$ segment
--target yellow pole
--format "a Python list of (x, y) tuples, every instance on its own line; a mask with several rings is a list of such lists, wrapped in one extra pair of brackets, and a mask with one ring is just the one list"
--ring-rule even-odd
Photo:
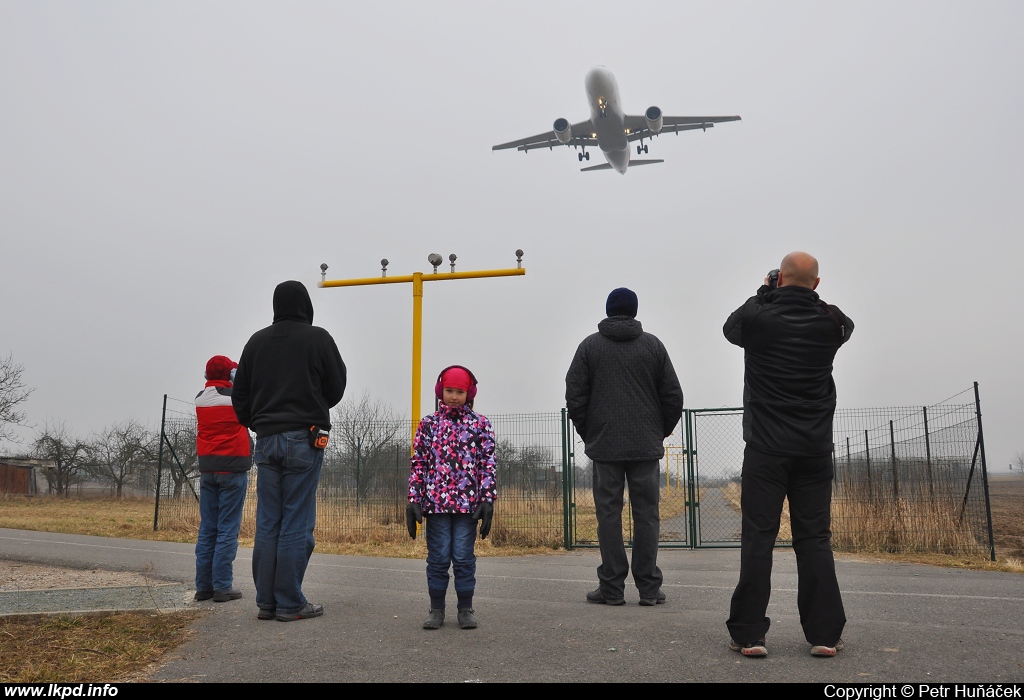
[(412, 452), (416, 431), (420, 417), (421, 389), (422, 332), (423, 273), (416, 272), (412, 276), (413, 298), (412, 364), (412, 384), (411, 427), (410, 455)]

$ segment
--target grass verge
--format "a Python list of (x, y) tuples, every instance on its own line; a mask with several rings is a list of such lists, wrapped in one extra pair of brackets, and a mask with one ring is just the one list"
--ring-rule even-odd
[(183, 643), (189, 635), (189, 623), (203, 613), (196, 611), (162, 615), (130, 612), (91, 616), (41, 616), (0, 618), (0, 682), (9, 683), (75, 682), (106, 683), (140, 680), (148, 666), (156, 661), (165, 653)]

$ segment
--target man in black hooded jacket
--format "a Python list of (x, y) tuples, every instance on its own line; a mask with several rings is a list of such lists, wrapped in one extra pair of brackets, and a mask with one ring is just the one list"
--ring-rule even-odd
[(639, 592), (641, 605), (652, 606), (666, 601), (661, 589), (663, 575), (656, 563), (660, 530), (659, 503), (659, 460), (664, 454), (663, 439), (672, 433), (683, 412), (683, 393), (666, 349), (658, 338), (644, 331), (636, 317), (638, 302), (635, 293), (625, 287), (611, 291), (606, 304), (607, 317), (598, 324), (599, 332), (587, 337), (579, 346), (566, 376), (566, 401), (568, 413), (585, 445), (585, 452), (593, 461), (593, 488), (602, 562), (598, 569), (599, 588), (586, 594), (588, 602), (613, 605), (623, 605), (625, 578), (630, 568), (622, 537), (622, 516), (624, 484), (628, 480), (633, 523), (632, 575)]
[(747, 656), (766, 656), (765, 636), (771, 622), (765, 615), (771, 591), (772, 552), (779, 529), (784, 498), (788, 497), (793, 543), (798, 569), (798, 607), (802, 628), (814, 656), (832, 656), (844, 646), (840, 637), (846, 621), (831, 549), (830, 513), (832, 478), (832, 422), (836, 404), (836, 389), (832, 374), (834, 356), (853, 331), (854, 323), (837, 308), (822, 302), (815, 291), (819, 281), (817, 260), (805, 252), (794, 252), (783, 258), (774, 289), (770, 277), (748, 301), (730, 315), (723, 328), (726, 339), (745, 350), (743, 434), (746, 444), (743, 458), (741, 504), (742, 515), (740, 579), (732, 597), (728, 628), (731, 634), (730, 648)]
[(260, 619), (288, 621), (322, 616), (323, 606), (309, 603), (301, 591), (304, 574), (314, 548), (315, 498), (324, 452), (310, 443), (311, 428), (330, 430), (330, 409), (342, 399), (346, 384), (346, 368), (334, 340), (325, 329), (312, 326), (313, 309), (306, 287), (296, 280), (279, 283), (273, 295), (274, 324), (255, 333), (244, 347), (235, 376), (232, 403), (240, 423), (256, 433), (254, 460), (257, 465), (257, 519), (252, 564)]

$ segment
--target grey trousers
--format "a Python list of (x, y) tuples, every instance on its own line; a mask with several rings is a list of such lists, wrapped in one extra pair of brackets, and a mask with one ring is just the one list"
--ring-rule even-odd
[(633, 545), (632, 572), (634, 581), (642, 598), (652, 598), (658, 595), (664, 577), (657, 565), (658, 546), (660, 527), (659, 504), (659, 459), (651, 460), (623, 462), (593, 462), (594, 474), (593, 489), (598, 527), (598, 536), (602, 561), (597, 570), (600, 589), (608, 598), (622, 598), (624, 594), (625, 578), (630, 569), (622, 534), (622, 517), (624, 486), (628, 482), (633, 525)]

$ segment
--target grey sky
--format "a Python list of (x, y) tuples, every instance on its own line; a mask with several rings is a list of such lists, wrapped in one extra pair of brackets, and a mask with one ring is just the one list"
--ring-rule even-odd
[[(602, 318), (607, 291), (627, 285), (640, 295), (639, 319), (669, 347), (691, 408), (740, 404), (743, 354), (722, 338), (721, 324), (789, 250), (806, 249), (821, 260), (821, 295), (853, 317), (858, 329), (835, 363), (841, 407), (931, 404), (980, 381), (990, 468), (1005, 469), (1015, 451), (1023, 450), (1020, 235), (1023, 210), (1024, 4), (1018, 2), (650, 3), (631, 13), (620, 3), (0, 2), (0, 356), (12, 352), (36, 390), (26, 407), (35, 424), (58, 417), (83, 434), (132, 415), (156, 424), (162, 393), (188, 400), (201, 388), (204, 362), (215, 353), (237, 357), (250, 334), (271, 321), (271, 290), (282, 279), (303, 279), (310, 287), (318, 323), (332, 332), (350, 369), (350, 393), (367, 390), (408, 412), (411, 294), (408, 286), (316, 290), (321, 261), (332, 278), (376, 276), (384, 256), (393, 275), (427, 270), (426, 254), (457, 252), (460, 270), (513, 267), (516, 247), (525, 249), (526, 278), (432, 283), (425, 289), (424, 392), (439, 369), (454, 362), (470, 366), (481, 380), (478, 406), (484, 413), (555, 411), (563, 404), (564, 374), (577, 344)], [(586, 118), (583, 76), (596, 63), (615, 72), (626, 110), (638, 114), (653, 103), (670, 115), (741, 115), (744, 121), (655, 140), (648, 156), (667, 162), (626, 172), (580, 173), (574, 151), (490, 152), (491, 145), (545, 131), (556, 117)]]

